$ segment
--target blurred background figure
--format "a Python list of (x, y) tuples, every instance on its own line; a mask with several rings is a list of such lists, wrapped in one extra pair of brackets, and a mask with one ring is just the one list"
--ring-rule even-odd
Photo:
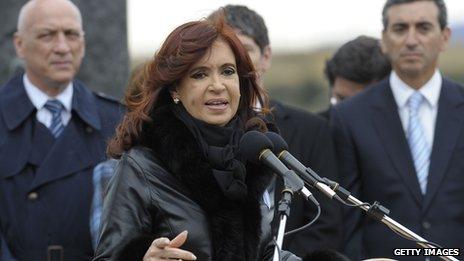
[[(273, 116), (282, 136), (289, 145), (289, 151), (304, 164), (309, 166), (323, 176), (338, 180), (332, 142), (326, 121), (320, 117), (304, 111), (281, 103), (273, 98), (270, 104)], [(271, 65), (272, 53), (267, 28), (263, 19), (259, 14), (245, 6), (237, 5), (228, 5), (213, 13), (210, 18), (224, 13), (228, 24), (234, 28), (238, 37), (247, 51), (252, 61), (258, 77), (260, 85), (264, 88), (264, 78)], [(303, 257), (314, 250), (323, 249), (338, 249), (341, 235), (340, 210), (339, 206), (322, 195), (316, 194), (317, 199), (321, 202), (322, 213), (316, 223), (302, 231), (285, 237), (283, 248)], [(286, 230), (289, 231), (300, 227), (308, 223), (316, 214), (316, 208), (301, 197), (293, 197), (291, 209), (291, 214), (287, 222)], [(272, 199), (275, 203), (279, 202), (283, 184), (279, 178), (274, 186), (270, 188)], [(268, 217), (270, 222), (273, 217)]]
[[(77, 78), (86, 83), (91, 90), (103, 92), (118, 98), (122, 97), (128, 79), (130, 66), (130, 60), (128, 47), (127, 16), (126, 0), (102, 0), (98, 1), (76, 0), (71, 0), (81, 11), (84, 22), (83, 27), (88, 48), (87, 47), (85, 58), (82, 62), (82, 68), (78, 73)], [(16, 29), (17, 15), (20, 9), (29, 0), (2, 0), (0, 3), (0, 17), (2, 17), (2, 26), (0, 26), (0, 83), (6, 82), (10, 77), (24, 71), (24, 64), (21, 59), (17, 58), (12, 41), (13, 36)]]
[[(389, 216), (426, 239), (447, 248), (464, 248), (464, 167), (462, 163), (464, 142), (464, 87), (443, 76), (439, 64), (439, 59), (449, 45), (451, 33), (445, 0), (387, 0), (382, 11), (383, 30), (382, 35), (382, 50), (388, 56), (392, 66), (390, 75), (361, 93), (334, 106), (330, 115), (340, 170), (341, 184), (355, 196), (366, 202), (378, 201), (391, 211)], [(415, 248), (417, 244), (394, 233), (384, 225), (369, 217), (356, 208), (345, 208), (344, 229), (345, 251), (355, 260), (377, 257), (394, 257), (394, 248)], [(407, 260), (426, 260), (424, 256), (409, 256)]]
[[(279, 97), (279, 101), (313, 112), (320, 112), (328, 107), (328, 86), (327, 81), (322, 73), (327, 59), (332, 56), (337, 47), (359, 35), (367, 35), (379, 38), (382, 24), (374, 13), (382, 7), (383, 0), (360, 1), (328, 0), (316, 3), (302, 1), (288, 6), (277, 2), (235, 0), (234, 4), (243, 4), (259, 12), (272, 30), (269, 35), (273, 51), (272, 64), (264, 80), (267, 91), (274, 97)], [(84, 29), (88, 46), (82, 68), (77, 76), (92, 88), (120, 98), (124, 92), (130, 70), (151, 57), (153, 51), (159, 47), (166, 34), (176, 26), (187, 21), (200, 19), (219, 7), (230, 3), (226, 0), (186, 2), (184, 0), (152, 1), (102, 0), (98, 1), (72, 0), (80, 9), (85, 22)], [(0, 15), (2, 22), (0, 29), (0, 82), (5, 82), (14, 71), (23, 69), (20, 59), (16, 59), (13, 45), (11, 40), (15, 31), (16, 16), (21, 6), (28, 0), (1, 0), (0, 5)], [(455, 81), (464, 82), (464, 75), (461, 68), (464, 68), (464, 6), (460, 0), (453, 0), (447, 3), (450, 8), (450, 26), (454, 31), (449, 51), (441, 56), (440, 61), (442, 72)], [(185, 6), (182, 10), (177, 9), (180, 5)]]
[[(363, 90), (368, 86), (381, 80), (390, 74), (391, 68), (390, 63), (386, 55), (383, 54), (380, 45), (380, 40), (372, 37), (364, 36), (360, 36), (346, 43), (339, 48), (329, 60), (327, 60), (324, 72), (329, 83), (330, 105), (332, 106), (343, 100), (352, 96)], [(328, 109), (320, 114), (327, 118), (329, 117), (330, 106)]]
[[(326, 109), (329, 103), (328, 97), (329, 93), (328, 83), (323, 73), (326, 62), (341, 45), (361, 35), (367, 35), (377, 38), (381, 37), (382, 22), (376, 15), (383, 5), (383, 0), (359, 1), (329, 0), (316, 2), (310, 1), (301, 1), (290, 4), (283, 4), (279, 2), (236, 0), (234, 4), (243, 5), (257, 11), (264, 19), (269, 30), (269, 37), (272, 47), (272, 65), (268, 70), (264, 79), (265, 86), (271, 97), (277, 98), (282, 102), (313, 112), (319, 112)], [(165, 34), (184, 21), (202, 18), (218, 7), (230, 4), (227, 0), (186, 2), (182, 0), (160, 1), (128, 1), (128, 20), (130, 50), (133, 64), (138, 64), (152, 55), (153, 48), (159, 46)], [(458, 0), (448, 0), (450, 24), (453, 34), (450, 50), (441, 56), (440, 61), (442, 72), (453, 80), (464, 83), (464, 74), (462, 70), (464, 66), (464, 4)], [(181, 6), (186, 7), (180, 10), (176, 7)], [(171, 15), (175, 9), (176, 15)]]
[(121, 116), (122, 109), (118, 102), (101, 94), (93, 93), (82, 83), (75, 79), (85, 53), (85, 40), (80, 11), (70, 0), (32, 0), (23, 6), (18, 15), (17, 30), (14, 35), (14, 45), (18, 58), (24, 61), (25, 73), (13, 76), (4, 86), (0, 87), (0, 135), (2, 139), (0, 151), (0, 222), (0, 231), (13, 258), (19, 260), (89, 260), (93, 254), (91, 242), (89, 223), (90, 204), (93, 191), (92, 182), (92, 168), (105, 159), (106, 141), (112, 136)]

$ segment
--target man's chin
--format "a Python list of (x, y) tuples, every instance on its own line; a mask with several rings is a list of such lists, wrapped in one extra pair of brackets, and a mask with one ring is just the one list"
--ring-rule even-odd
[(418, 63), (413, 63), (415, 64), (407, 64), (400, 67), (401, 74), (406, 75), (410, 77), (420, 76), (424, 71), (424, 69), (423, 65)]
[(54, 82), (59, 85), (63, 85), (67, 84), (72, 81), (75, 75), (76, 74), (69, 72), (65, 72), (67, 73), (57, 73), (51, 76), (50, 79)]

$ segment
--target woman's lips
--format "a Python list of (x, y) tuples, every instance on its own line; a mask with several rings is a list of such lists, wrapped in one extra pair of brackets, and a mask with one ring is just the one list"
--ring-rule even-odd
[(212, 110), (219, 111), (225, 110), (229, 105), (228, 101), (224, 99), (216, 99), (212, 100), (208, 100), (205, 104), (206, 107)]

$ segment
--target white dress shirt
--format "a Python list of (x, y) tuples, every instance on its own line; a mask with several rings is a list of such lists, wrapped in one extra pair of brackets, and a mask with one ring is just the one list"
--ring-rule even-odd
[[(425, 133), (425, 136), (430, 147), (432, 149), (433, 145), (435, 126), (438, 107), (438, 101), (440, 94), (442, 83), (442, 76), (437, 69), (431, 79), (423, 86), (418, 90), (425, 98), (419, 108), (419, 118)], [(399, 77), (393, 70), (390, 76), (390, 84), (394, 98), (398, 107), (398, 111), (402, 124), (404, 130), (407, 135), (408, 128), (409, 110), (407, 101), (416, 90), (409, 86), (399, 78)]]
[(48, 128), (50, 127), (52, 119), (52, 113), (44, 107), (45, 103), (49, 100), (54, 99), (59, 100), (64, 106), (65, 110), (62, 111), (62, 121), (64, 126), (66, 126), (71, 118), (72, 101), (73, 91), (73, 86), (71, 81), (62, 92), (55, 97), (50, 97), (42, 91), (37, 87), (31, 83), (26, 74), (23, 75), (23, 80), (26, 92), (30, 100), (37, 110), (36, 119), (43, 124)]

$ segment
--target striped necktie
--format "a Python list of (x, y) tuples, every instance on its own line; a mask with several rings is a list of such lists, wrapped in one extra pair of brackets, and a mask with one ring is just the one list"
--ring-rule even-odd
[(55, 138), (58, 138), (62, 133), (64, 129), (64, 125), (62, 119), (62, 112), (64, 108), (64, 107), (60, 101), (56, 100), (48, 100), (44, 106), (52, 115), (52, 119), (51, 124), (49, 128), (50, 131)]
[(408, 141), (411, 152), (414, 162), (416, 173), (419, 183), (421, 191), (423, 195), (426, 193), (427, 181), (429, 172), (429, 168), (430, 158), (431, 149), (427, 141), (425, 136), (425, 132), (419, 118), (418, 112), (420, 106), (424, 100), (423, 96), (420, 92), (416, 91), (410, 97), (408, 101), (409, 112), (408, 131)]

